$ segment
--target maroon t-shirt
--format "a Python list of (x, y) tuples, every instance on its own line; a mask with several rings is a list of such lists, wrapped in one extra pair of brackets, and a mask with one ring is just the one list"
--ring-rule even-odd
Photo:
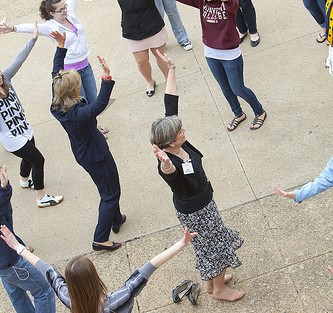
[(240, 40), (238, 32), (236, 28), (236, 20), (239, 1), (237, 0), (230, 0), (227, 2), (223, 2), (219, 0), (208, 1), (206, 0), (176, 0), (182, 3), (192, 6), (199, 9), (201, 22), (203, 43), (207, 46), (214, 49), (227, 50), (236, 48), (240, 45)]

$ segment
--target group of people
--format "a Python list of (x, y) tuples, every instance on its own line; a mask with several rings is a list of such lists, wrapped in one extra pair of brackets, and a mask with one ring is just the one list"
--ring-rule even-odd
[[(0, 276), (7, 292), (17, 312), (44, 312), (47, 307), (49, 312), (55, 312), (53, 289), (62, 302), (75, 313), (94, 312), (131, 312), (135, 297), (140, 292), (155, 269), (176, 255), (191, 241), (196, 255), (196, 266), (202, 280), (207, 281), (207, 292), (215, 299), (234, 301), (241, 299), (246, 293), (227, 287), (233, 276), (226, 273), (226, 269), (239, 267), (241, 263), (235, 251), (242, 246), (243, 240), (236, 231), (227, 227), (222, 220), (213, 196), (213, 188), (202, 166), (202, 153), (186, 140), (184, 128), (178, 114), (178, 95), (176, 85), (176, 66), (165, 50), (167, 35), (163, 18), (163, 10), (167, 13), (174, 33), (180, 45), (186, 50), (191, 50), (192, 46), (173, 0), (118, 0), (122, 14), (122, 30), (147, 86), (146, 94), (150, 97), (154, 95), (156, 83), (152, 77), (152, 70), (149, 60), (149, 50), (153, 53), (166, 80), (166, 86), (164, 98), (165, 116), (152, 123), (150, 140), (156, 157), (158, 173), (171, 189), (177, 217), (185, 229), (182, 239), (135, 271), (121, 288), (110, 293), (99, 277), (93, 264), (88, 258), (80, 256), (73, 258), (67, 265), (64, 278), (57, 269), (36, 256), (14, 232), (11, 203), (11, 188), (6, 167), (0, 168), (0, 212), (1, 230), (0, 253)], [(109, 240), (111, 232), (118, 233), (128, 217), (120, 212), (120, 184), (116, 165), (105, 138), (106, 128), (97, 125), (97, 116), (107, 108), (115, 82), (105, 58), (98, 57), (102, 70), (100, 90), (97, 94), (95, 78), (88, 60), (89, 48), (82, 26), (74, 13), (76, 0), (43, 0), (39, 8), (45, 23), (9, 25), (5, 19), (0, 24), (0, 33), (23, 32), (34, 33), (33, 38), (27, 43), (11, 65), (2, 71), (0, 77), (0, 139), (6, 149), (22, 159), (20, 170), (20, 185), (24, 188), (34, 188), (37, 195), (37, 205), (41, 207), (57, 205), (62, 201), (63, 196), (49, 196), (44, 189), (44, 158), (35, 145), (33, 131), (25, 116), (24, 110), (10, 81), (31, 51), (39, 35), (48, 36), (57, 46), (53, 61), (51, 113), (60, 123), (68, 135), (71, 148), (76, 161), (92, 178), (100, 194), (99, 215), (92, 243), (93, 250), (114, 251), (121, 247), (121, 243)], [(226, 129), (233, 132), (246, 118), (238, 98), (242, 98), (251, 106), (254, 117), (249, 129), (256, 130), (262, 127), (267, 117), (267, 113), (251, 89), (244, 86), (242, 53), (239, 46), (246, 34), (250, 34), (252, 47), (257, 46), (261, 40), (256, 28), (255, 11), (251, 0), (177, 0), (199, 10), (205, 58), (229, 105), (234, 115)], [(311, 196), (333, 185), (333, 178), (330, 183), (307, 187), (303, 193)], [(288, 193), (276, 186), (275, 192), (280, 195), (296, 199), (306, 199), (296, 193)], [(35, 300), (35, 308), (26, 293), (29, 289)], [(332, 176), (332, 165), (325, 173)], [(38, 285), (30, 283), (33, 276)]]

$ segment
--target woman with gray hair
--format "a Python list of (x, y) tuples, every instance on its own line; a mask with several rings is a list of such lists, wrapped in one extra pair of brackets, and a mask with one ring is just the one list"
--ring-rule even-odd
[[(243, 244), (243, 239), (239, 237), (238, 232), (228, 228), (224, 225), (213, 197), (213, 190), (203, 168), (201, 160), (203, 156), (200, 151), (190, 144), (186, 139), (181, 120), (177, 115), (171, 115), (178, 111), (170, 109), (170, 102), (166, 101), (171, 95), (173, 100), (173, 108), (177, 108), (178, 100), (175, 84), (175, 67), (172, 61), (168, 59), (169, 74), (165, 97), (166, 117), (158, 119), (152, 123), (150, 140), (154, 148), (154, 153), (158, 160), (158, 172), (170, 187), (173, 193), (173, 200), (177, 216), (182, 225), (191, 232), (197, 232), (198, 236), (191, 241), (196, 255), (196, 266), (200, 273), (201, 279), (207, 281), (207, 291), (213, 298), (231, 301), (235, 301), (242, 298), (246, 293), (228, 288), (226, 284), (231, 281), (233, 275), (225, 273), (228, 267), (236, 268), (242, 264), (234, 252)], [(164, 55), (165, 61), (168, 56)]]

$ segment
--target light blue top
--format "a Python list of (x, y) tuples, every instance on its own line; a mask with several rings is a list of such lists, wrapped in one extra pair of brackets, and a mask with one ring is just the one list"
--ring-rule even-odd
[(326, 190), (331, 187), (333, 187), (333, 158), (331, 158), (322, 172), (313, 182), (310, 182), (305, 185), (299, 190), (297, 190), (293, 191), (296, 197), (295, 202), (301, 202)]

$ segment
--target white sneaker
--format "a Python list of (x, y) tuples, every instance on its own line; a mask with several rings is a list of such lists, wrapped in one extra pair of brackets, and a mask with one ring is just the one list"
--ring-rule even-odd
[(192, 43), (188, 40), (184, 43), (180, 45), (187, 51), (191, 50), (193, 47)]
[(23, 188), (27, 188), (34, 189), (34, 184), (32, 180), (30, 179), (26, 180), (28, 181), (24, 181), (20, 180), (20, 186)]
[(59, 204), (63, 200), (63, 196), (52, 196), (45, 194), (43, 198), (39, 200), (37, 198), (37, 206), (41, 208), (45, 207), (52, 206)]

